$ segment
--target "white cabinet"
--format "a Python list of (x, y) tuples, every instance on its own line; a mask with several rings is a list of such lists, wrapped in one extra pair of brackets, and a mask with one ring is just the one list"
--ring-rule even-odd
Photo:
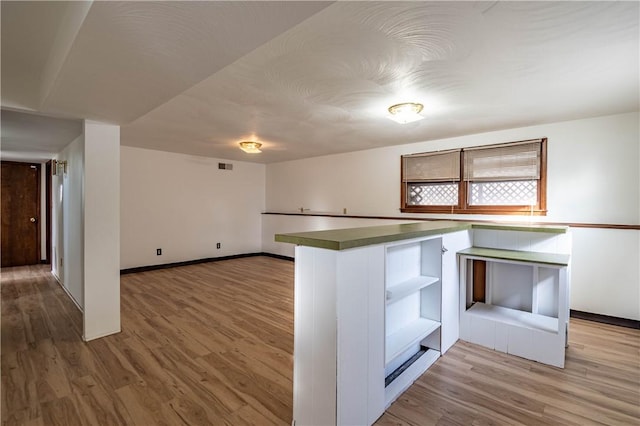
[[(406, 224), (277, 235), (275, 240), (297, 244), (295, 258), (294, 367), (294, 420), (297, 425), (371, 425), (388, 406), (460, 338), (499, 350), (554, 365), (563, 366), (568, 314), (568, 255), (517, 252), (471, 247), (471, 224), (439, 222)], [(476, 259), (487, 261), (487, 296), (485, 301), (473, 303), (468, 286), (474, 280), (468, 263)], [(493, 238), (492, 232), (507, 232), (502, 225), (493, 230), (489, 225), (481, 225), (477, 239), (500, 246), (501, 238)], [(526, 231), (537, 236), (555, 235), (566, 231), (545, 229)], [(528, 236), (523, 230), (514, 236)]]
[(471, 245), (471, 236), (469, 230), (448, 233), (443, 235), (443, 246), (446, 250), (442, 256), (442, 309), (441, 320), (442, 324), (441, 331), (441, 353), (445, 354), (450, 348), (459, 339), (459, 322), (460, 312), (459, 307), (460, 295), (459, 272), (457, 252), (470, 247)]
[[(440, 356), (445, 335), (448, 347), (458, 338), (458, 278), (455, 251), (469, 241), (469, 230), (447, 234), (341, 250), (334, 250), (296, 245), (294, 335), (294, 418), (297, 425), (370, 425), (383, 414), (384, 410)], [(451, 242), (451, 248), (443, 254), (444, 241)], [(443, 305), (443, 297), (446, 293), (447, 306)]]
[(384, 249), (382, 245), (377, 245), (341, 251), (302, 246), (296, 246), (294, 304), (294, 410), (293, 415), (297, 425), (353, 425), (372, 424), (384, 411)]
[[(564, 254), (531, 252), (478, 248), (473, 247), (459, 252), (461, 264), (460, 325), (460, 338), (489, 348), (559, 367), (564, 367), (565, 348), (567, 341), (569, 309), (569, 256)], [(474, 301), (472, 296), (473, 270), (473, 261), (486, 262), (486, 276), (480, 278), (486, 282), (485, 301)]]
[(442, 236), (425, 239), (405, 241), (386, 245), (385, 302), (385, 405), (388, 406), (440, 356), (442, 268)]
[(422, 239), (405, 241), (386, 245), (385, 302), (385, 401), (387, 407), (446, 351), (458, 338), (459, 312), (458, 308), (459, 292), (456, 251), (470, 246), (470, 234), (466, 230)]

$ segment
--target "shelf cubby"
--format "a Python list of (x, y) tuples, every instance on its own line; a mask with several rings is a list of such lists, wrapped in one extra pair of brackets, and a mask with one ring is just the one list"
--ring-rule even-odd
[(437, 360), (441, 353), (442, 255), (442, 237), (437, 237), (388, 245), (386, 249), (385, 300), (385, 399), (387, 406), (429, 367)]
[(436, 362), (441, 355), (439, 351), (425, 348), (421, 348), (414, 359), (408, 361), (406, 366), (400, 374), (390, 379), (385, 385), (385, 407), (389, 407), (394, 400), (403, 392), (425, 371)]
[(556, 318), (513, 309), (495, 305), (489, 305), (481, 302), (476, 302), (472, 307), (465, 311), (472, 316), (501, 322), (505, 324), (552, 333), (558, 333), (558, 319)]
[[(567, 342), (569, 310), (569, 256), (561, 253), (544, 253), (471, 247), (457, 253), (460, 257), (460, 338), (486, 347), (558, 367), (564, 367), (565, 349)], [(484, 284), (485, 300), (479, 300), (474, 294), (478, 283)], [(484, 267), (476, 268), (476, 262)]]
[(385, 363), (388, 363), (425, 338), (440, 328), (440, 322), (420, 317), (400, 329), (392, 334), (388, 335), (386, 339), (386, 350)]
[(391, 287), (386, 290), (386, 304), (391, 304), (411, 294), (421, 290), (426, 287), (439, 282), (440, 278), (426, 275), (420, 275), (420, 276), (409, 279)]

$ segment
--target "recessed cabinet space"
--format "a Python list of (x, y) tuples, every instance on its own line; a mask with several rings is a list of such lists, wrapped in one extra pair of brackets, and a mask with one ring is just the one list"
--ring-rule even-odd
[(568, 256), (554, 253), (539, 253), (477, 248), (473, 247), (459, 253), (461, 257), (461, 313), (460, 338), (493, 349), (563, 368), (568, 324)]
[(427, 368), (440, 356), (442, 281), (442, 237), (437, 237), (424, 240), (406, 242), (386, 246), (385, 293), (385, 398), (388, 405)]

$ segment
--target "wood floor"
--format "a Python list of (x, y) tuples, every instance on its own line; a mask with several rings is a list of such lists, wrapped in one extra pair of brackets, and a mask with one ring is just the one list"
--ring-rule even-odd
[[(81, 341), (82, 316), (44, 267), (2, 268), (2, 424), (53, 425), (225, 425), (248, 425), (291, 424), (292, 406), (293, 290), (293, 262), (264, 257), (253, 257), (122, 276), (122, 333), (87, 343)], [(471, 425), (508, 424), (546, 425), (571, 424), (640, 425), (640, 331), (572, 319), (566, 368), (561, 370), (459, 342), (388, 409), (378, 425), (417, 425), (448, 424)]]

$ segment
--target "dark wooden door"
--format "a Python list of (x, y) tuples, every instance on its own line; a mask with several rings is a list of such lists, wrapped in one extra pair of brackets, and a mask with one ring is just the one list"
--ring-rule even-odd
[(2, 162), (1, 167), (1, 243), (1, 267), (28, 265), (39, 263), (40, 256), (39, 249), (39, 240), (40, 228), (39, 223), (40, 211), (40, 172), (39, 165), (26, 163)]

